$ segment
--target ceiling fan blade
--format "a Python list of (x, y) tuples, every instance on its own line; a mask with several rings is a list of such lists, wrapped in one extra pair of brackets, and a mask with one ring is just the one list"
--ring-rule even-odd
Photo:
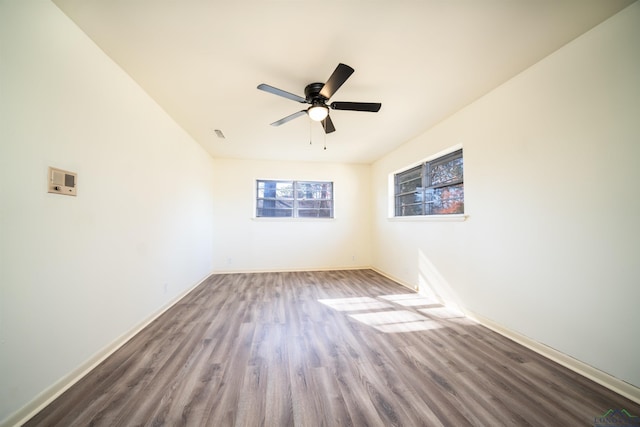
[(306, 103), (306, 99), (294, 94), (285, 91), (266, 84), (261, 84), (257, 86), (257, 89), (265, 91), (269, 93), (273, 94), (302, 103)]
[(306, 110), (302, 110), (297, 112), (283, 118), (275, 122), (271, 123), (271, 126), (279, 126), (292, 120), (298, 117), (307, 113), (307, 111)]
[(319, 94), (327, 99), (331, 98), (333, 95), (343, 84), (351, 75), (354, 71), (354, 69), (347, 65), (340, 63), (338, 65), (321, 90)]
[(331, 119), (329, 115), (321, 122), (326, 134), (332, 133), (336, 130)]
[(330, 108), (336, 110), (366, 111), (367, 112), (378, 112), (381, 107), (381, 103), (375, 103), (353, 102), (334, 102), (330, 104)]

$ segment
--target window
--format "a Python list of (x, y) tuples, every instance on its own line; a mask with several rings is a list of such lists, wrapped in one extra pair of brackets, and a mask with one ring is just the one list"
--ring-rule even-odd
[(461, 149), (454, 152), (427, 162), (394, 175), (395, 216), (439, 215), (446, 214), (464, 214), (463, 158)]
[(257, 180), (256, 217), (282, 217), (305, 218), (333, 218), (333, 182), (301, 181)]

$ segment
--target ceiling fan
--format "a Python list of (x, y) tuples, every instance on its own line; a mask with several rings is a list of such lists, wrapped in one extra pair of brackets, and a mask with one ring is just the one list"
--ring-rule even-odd
[(348, 102), (333, 102), (327, 105), (327, 102), (352, 74), (355, 70), (347, 65), (341, 63), (340, 62), (326, 83), (311, 83), (305, 87), (305, 98), (285, 91), (266, 84), (260, 84), (256, 88), (301, 103), (309, 104), (312, 106), (285, 117), (275, 122), (271, 123), (272, 126), (279, 126), (305, 114), (307, 114), (312, 120), (321, 122), (326, 134), (331, 133), (336, 130), (329, 114), (329, 110), (344, 110), (374, 112), (378, 112), (381, 107), (381, 103)]

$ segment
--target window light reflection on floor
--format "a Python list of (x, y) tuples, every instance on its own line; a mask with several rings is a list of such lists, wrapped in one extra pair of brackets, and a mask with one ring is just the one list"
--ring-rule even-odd
[(368, 297), (353, 297), (326, 299), (318, 299), (319, 302), (337, 311), (344, 312), (350, 312), (349, 317), (384, 333), (412, 332), (436, 329), (444, 327), (438, 323), (438, 318), (447, 318), (438, 311), (441, 315), (436, 314), (434, 319), (412, 311), (394, 308), (394, 304), (409, 307), (416, 307), (421, 306), (425, 313), (429, 314), (428, 309), (434, 308), (439, 309), (444, 307), (433, 299), (417, 294), (400, 294), (398, 295), (383, 295), (378, 298)]
[(417, 310), (428, 315), (436, 317), (442, 319), (447, 319), (464, 317), (464, 314), (461, 312), (452, 308), (442, 306), (440, 307), (426, 308)]
[(353, 297), (351, 298), (323, 299), (319, 299), (318, 301), (338, 311), (353, 311), (372, 310), (393, 308), (390, 304), (385, 303), (370, 297)]
[(436, 305), (441, 306), (437, 300), (428, 297), (423, 295), (417, 294), (397, 294), (395, 295), (388, 295), (380, 296), (380, 298), (403, 306), (410, 307), (421, 306)]
[(391, 311), (383, 311), (367, 313), (351, 314), (349, 316), (356, 320), (373, 327), (378, 330), (385, 333), (411, 332), (437, 329), (443, 327), (437, 321), (428, 319), (416, 313), (405, 310), (395, 310)]

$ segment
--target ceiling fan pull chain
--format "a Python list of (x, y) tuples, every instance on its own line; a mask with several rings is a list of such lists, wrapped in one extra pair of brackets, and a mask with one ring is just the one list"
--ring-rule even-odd
[(309, 120), (309, 144), (312, 145), (312, 122), (313, 121)]
[(325, 152), (327, 148), (326, 145), (326, 133), (324, 133), (324, 148)]

